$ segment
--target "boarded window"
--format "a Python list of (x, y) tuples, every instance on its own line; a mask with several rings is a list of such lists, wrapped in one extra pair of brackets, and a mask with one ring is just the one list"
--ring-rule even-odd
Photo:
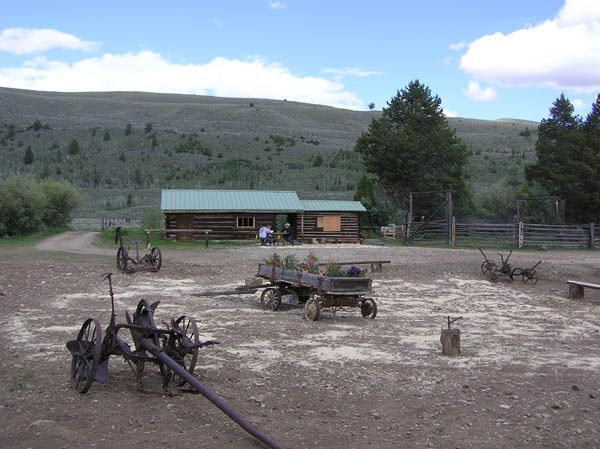
[(255, 221), (254, 217), (237, 217), (236, 222), (237, 227), (240, 228), (254, 228), (255, 226)]
[(317, 228), (321, 229), (325, 232), (341, 232), (341, 216), (337, 215), (327, 215), (325, 216), (317, 216)]

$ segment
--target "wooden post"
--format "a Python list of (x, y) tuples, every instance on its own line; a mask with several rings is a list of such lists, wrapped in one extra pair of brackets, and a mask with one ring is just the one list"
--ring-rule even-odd
[(204, 234), (204, 240), (205, 248), (208, 248), (208, 231), (205, 231)]
[(452, 217), (451, 236), (451, 247), (454, 248), (456, 247), (456, 223), (455, 216)]
[(460, 329), (452, 329), (442, 328), (441, 333), (440, 340), (442, 344), (442, 354), (450, 356), (460, 356)]
[(518, 248), (523, 248), (524, 244), (524, 224), (521, 220), (518, 225)]
[(413, 215), (414, 197), (412, 192), (410, 192), (409, 195), (409, 210), (407, 227), (406, 232), (406, 237), (405, 235), (406, 240), (410, 240), (411, 236), (411, 224), (413, 221)]
[(589, 246), (592, 250), (594, 247), (594, 237), (595, 239), (594, 232), (594, 223), (590, 223), (589, 236)]
[(452, 222), (451, 222), (453, 215), (452, 191), (448, 190), (446, 193), (446, 229), (447, 245), (451, 247), (452, 245)]

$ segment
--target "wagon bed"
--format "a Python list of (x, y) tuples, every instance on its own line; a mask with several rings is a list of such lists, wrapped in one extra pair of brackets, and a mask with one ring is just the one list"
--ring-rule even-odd
[(337, 295), (363, 295), (371, 293), (372, 289), (372, 279), (367, 277), (333, 277), (321, 275), (293, 269), (287, 269), (265, 264), (259, 264), (257, 276), (271, 280), (271, 283), (284, 282), (294, 286), (313, 288), (318, 294)]
[(276, 311), (279, 307), (283, 295), (294, 295), (297, 299), (299, 304), (304, 304), (304, 314), (306, 318), (313, 321), (317, 319), (322, 308), (328, 308), (334, 311), (348, 307), (356, 307), (360, 308), (362, 316), (375, 318), (377, 311), (377, 306), (374, 300), (363, 296), (370, 294), (372, 290), (372, 279), (367, 277), (335, 277), (316, 274), (295, 269), (289, 269), (261, 263), (258, 267), (257, 276), (269, 280), (272, 284), (262, 292), (260, 301), (261, 305)]

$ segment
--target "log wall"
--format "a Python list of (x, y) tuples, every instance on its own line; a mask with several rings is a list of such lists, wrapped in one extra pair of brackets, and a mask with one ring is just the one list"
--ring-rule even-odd
[[(301, 233), (301, 226), (299, 223), (298, 238), (306, 242), (311, 242), (313, 238), (320, 241), (349, 243), (355, 243), (359, 241), (359, 234), (360, 230), (358, 213), (325, 213), (311, 212), (303, 214), (303, 233)], [(341, 216), (341, 225), (339, 231), (327, 231), (322, 228), (317, 227), (318, 217), (324, 217)], [(301, 223), (301, 218), (298, 222)]]

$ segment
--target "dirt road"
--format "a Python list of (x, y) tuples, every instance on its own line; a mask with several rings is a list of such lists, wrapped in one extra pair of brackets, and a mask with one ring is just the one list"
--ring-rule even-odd
[[(290, 448), (356, 449), (361, 448), (600, 448), (600, 356), (600, 297), (594, 291), (578, 302), (565, 297), (567, 277), (597, 281), (600, 254), (594, 251), (515, 252), (511, 260), (517, 265), (530, 266), (542, 258), (539, 283), (534, 286), (519, 281), (490, 283), (480, 274), (481, 256), (476, 250), (328, 245), (311, 247), (286, 247), (277, 251), (283, 256), (293, 252), (300, 260), (313, 250), (321, 260), (390, 259), (383, 272), (372, 274), (379, 313), (375, 320), (364, 320), (356, 309), (323, 314), (317, 322), (303, 320), (302, 308), (284, 307), (276, 313), (259, 308), (257, 295), (192, 296), (195, 291), (230, 289), (256, 271), (257, 263), (274, 251), (270, 248), (254, 247), (165, 252), (163, 268), (157, 273), (114, 274), (117, 320), (124, 321), (124, 310), (133, 310), (140, 299), (160, 300), (156, 323), (185, 314), (197, 317), (202, 339), (220, 339), (222, 345), (201, 351), (196, 373), (199, 379), (277, 441)], [(176, 448), (256, 448), (261, 446), (201, 396), (174, 391), (174, 396), (138, 393), (133, 373), (121, 359), (110, 358), (111, 385), (95, 383), (86, 396), (71, 391), (68, 380), (70, 357), (64, 343), (74, 337), (86, 317), (95, 316), (106, 326), (109, 316), (108, 290), (98, 275), (114, 268), (114, 251), (94, 248), (90, 234), (68, 234), (32, 248), (16, 249), (7, 260), (0, 261), (0, 284), (4, 289), (0, 322), (0, 447), (29, 448), (126, 448), (153, 447)], [(464, 317), (460, 320), (462, 355), (456, 358), (441, 357), (439, 335), (448, 315)], [(160, 390), (158, 369), (151, 365), (146, 368), (145, 385), (148, 390)]]

